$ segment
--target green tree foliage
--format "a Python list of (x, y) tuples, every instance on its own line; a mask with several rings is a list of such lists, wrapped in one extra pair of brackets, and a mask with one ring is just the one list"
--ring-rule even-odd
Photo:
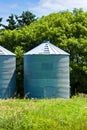
[(1, 21), (2, 23), (2, 18), (0, 18), (0, 26), (2, 26)]
[(18, 28), (19, 28), (25, 25), (29, 25), (30, 23), (34, 21), (36, 16), (32, 13), (29, 11), (22, 11), (24, 12), (20, 15), (22, 16), (19, 16), (15, 15), (16, 21), (17, 19), (17, 24)]
[[(18, 29), (24, 26), (24, 25), (28, 25), (35, 20), (36, 20), (36, 16), (32, 13), (29, 11), (23, 11), (21, 15), (19, 16), (12, 14), (10, 15), (6, 21), (8, 22), (8, 25), (1, 25), (6, 29), (11, 30)], [(2, 20), (1, 18), (0, 20)]]
[[(13, 31), (6, 30), (2, 33), (4, 34), (0, 36), (0, 42), (1, 44), (7, 46), (5, 47), (9, 49), (14, 52), (15, 52), (17, 46), (20, 46), (23, 51), (25, 52), (31, 49), (41, 43), (43, 40), (50, 39), (51, 42), (62, 49), (70, 53), (70, 70), (71, 76), (70, 74), (71, 84), (70, 83), (71, 87), (72, 94), (76, 92), (82, 92), (87, 93), (87, 12), (85, 12), (81, 9), (74, 9), (73, 12), (67, 11), (69, 10), (58, 12), (59, 13), (54, 13), (47, 16), (43, 16), (43, 17), (35, 21), (31, 22), (32, 23), (23, 27), (18, 30), (11, 30)], [(21, 59), (22, 57), (19, 58), (18, 62), (20, 62), (19, 68), (21, 68)], [(18, 51), (20, 54), (20, 56), (23, 54), (19, 51), (20, 49), (18, 49)], [(23, 69), (21, 69), (20, 73), (22, 74)], [(21, 80), (19, 75), (19, 78), (22, 82), (22, 78)], [(17, 74), (18, 76), (18, 71)], [(17, 54), (18, 57), (18, 53)]]
[(4, 18), (0, 18), (0, 36), (3, 32), (2, 25), (2, 19)]
[(6, 29), (12, 30), (16, 29), (16, 25), (15, 16), (12, 14), (11, 14), (6, 21), (8, 22), (8, 25), (4, 25), (2, 26)]
[(24, 79), (23, 74), (23, 57), (24, 51), (22, 47), (21, 46), (17, 46), (15, 49), (16, 59), (17, 62), (16, 67), (17, 68), (16, 71), (16, 79), (18, 88), (17, 86), (16, 91), (17, 96), (21, 96), (22, 97), (24, 93), (22, 92), (24, 92), (23, 85), (23, 77)]

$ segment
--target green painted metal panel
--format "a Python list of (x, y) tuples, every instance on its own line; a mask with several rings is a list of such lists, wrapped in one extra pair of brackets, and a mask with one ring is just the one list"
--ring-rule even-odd
[(26, 54), (28, 55), (24, 55), (24, 87), (25, 95), (29, 98), (62, 98), (69, 98), (70, 96), (70, 85), (69, 68), (69, 55), (56, 55), (52, 54), (44, 55), (39, 54), (37, 55), (32, 55)]
[(16, 77), (15, 73), (16, 65), (16, 59), (15, 55), (11, 55), (11, 54), (6, 55), (2, 54), (4, 55), (0, 55), (0, 98), (5, 98), (3, 99), (15, 97), (14, 96), (16, 83), (15, 75)]

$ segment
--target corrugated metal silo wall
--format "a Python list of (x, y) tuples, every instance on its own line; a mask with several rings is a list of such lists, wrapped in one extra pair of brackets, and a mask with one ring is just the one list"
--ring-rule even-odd
[(15, 89), (16, 81), (15, 77), (17, 76), (15, 76), (16, 62), (16, 57), (14, 56), (7, 55), (9, 56), (5, 55), (1, 55), (0, 58), (0, 98), (6, 98), (4, 99), (14, 97)]
[(24, 58), (24, 85), (25, 95), (30, 98), (58, 98), (56, 97), (63, 98), (69, 98), (70, 96), (70, 83), (69, 72), (69, 55), (36, 55), (25, 55)]

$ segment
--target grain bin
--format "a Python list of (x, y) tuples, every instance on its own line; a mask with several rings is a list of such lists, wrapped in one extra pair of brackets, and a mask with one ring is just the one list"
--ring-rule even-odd
[(16, 63), (16, 59), (15, 54), (14, 54), (1, 46), (0, 47), (0, 98), (5, 98), (3, 99), (14, 97), (15, 87), (15, 75)]
[(49, 42), (44, 42), (33, 49), (24, 54), (24, 90), (25, 96), (27, 96), (29, 98), (64, 98), (69, 98), (70, 96), (70, 88), (69, 81), (70, 83), (69, 74), (69, 54), (52, 44), (48, 41)]

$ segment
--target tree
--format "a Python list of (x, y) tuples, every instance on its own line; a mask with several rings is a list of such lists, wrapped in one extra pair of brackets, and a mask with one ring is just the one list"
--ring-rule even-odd
[[(17, 54), (17, 75), (18, 81), (17, 86), (18, 88), (21, 84), (21, 83), (23, 80), (21, 77), (23, 73), (22, 63), (23, 65), (23, 52), (27, 52), (29, 50), (33, 48), (42, 42), (43, 40), (48, 39), (54, 44), (69, 53), (70, 53), (70, 79), (71, 85), (70, 83), (72, 94), (73, 94), (76, 92), (82, 92), (87, 93), (87, 12), (81, 11), (78, 9), (73, 12), (67, 11), (63, 11), (56, 13), (51, 14), (47, 16), (43, 16), (43, 17), (37, 20), (26, 26), (23, 25), (23, 27), (17, 30), (5, 30), (1, 36), (0, 34), (0, 44), (2, 45), (4, 44), (6, 48)], [(18, 56), (18, 55), (20, 55), (19, 59)], [(21, 52), (22, 50), (22, 54)]]
[[(12, 14), (10, 15), (6, 21), (8, 22), (8, 25), (2, 25), (5, 29), (10, 30), (18, 29), (24, 26), (24, 25), (28, 25), (35, 20), (36, 20), (36, 16), (32, 13), (29, 11), (24, 11), (26, 12), (22, 11), (24, 12), (19, 16)], [(1, 20), (2, 20), (2, 19), (1, 18)]]
[(2, 23), (2, 18), (0, 18), (0, 28), (1, 26), (0, 31), (0, 35), (2, 35), (3, 31), (2, 25), (1, 21)]
[(8, 25), (3, 25), (4, 28), (9, 30), (13, 30), (16, 29), (16, 25), (15, 16), (12, 14), (11, 14), (6, 21), (8, 22)]
[(1, 21), (2, 23), (2, 18), (0, 18), (0, 26), (2, 26)]
[(22, 16), (19, 16), (15, 15), (15, 17), (18, 23), (18, 28), (24, 26), (24, 25), (28, 25), (35, 20), (37, 20), (35, 18), (36, 16), (32, 13), (29, 11), (22, 11), (24, 12), (20, 15)]
[(17, 80), (16, 85), (17, 85), (16, 88), (16, 95), (22, 97), (23, 97), (24, 92), (23, 94), (24, 91), (23, 86), (23, 77), (24, 79), (23, 74), (23, 57), (24, 51), (22, 47), (21, 46), (17, 46), (15, 49), (16, 59), (17, 62), (16, 67), (16, 76), (17, 74), (16, 78), (16, 82)]

